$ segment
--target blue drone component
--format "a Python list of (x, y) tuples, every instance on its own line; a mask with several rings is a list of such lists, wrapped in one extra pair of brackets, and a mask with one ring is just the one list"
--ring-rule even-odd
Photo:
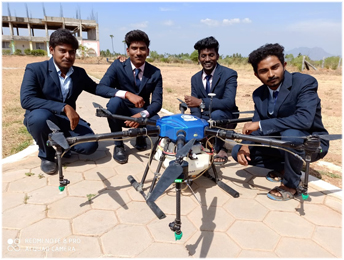
[(165, 116), (157, 120), (156, 124), (160, 129), (160, 137), (166, 137), (170, 138), (174, 143), (177, 138), (177, 131), (183, 130), (186, 134), (185, 139), (185, 143), (194, 138), (199, 141), (204, 138), (204, 128), (210, 124), (206, 120), (198, 118), (198, 117), (186, 114), (177, 114), (169, 116)]

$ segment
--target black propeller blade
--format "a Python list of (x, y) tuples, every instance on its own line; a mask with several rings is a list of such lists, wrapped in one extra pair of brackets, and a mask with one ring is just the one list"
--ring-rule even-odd
[(92, 102), (92, 103), (95, 109), (96, 108), (103, 108), (101, 105), (95, 102)]
[(195, 137), (194, 139), (192, 139), (180, 149), (177, 151), (176, 156), (177, 159), (182, 158), (188, 155), (189, 152), (194, 144), (195, 140), (196, 141)]
[(50, 135), (51, 136), (51, 140), (53, 141), (66, 150), (70, 148), (70, 147), (63, 133), (57, 131), (60, 131), (60, 128), (55, 124), (51, 121), (50, 120), (46, 120), (46, 122), (49, 128), (53, 131)]
[(327, 135), (319, 135), (320, 138), (326, 140), (328, 140), (329, 141), (342, 139), (342, 134), (331, 134)]
[(147, 201), (153, 201), (153, 202), (165, 192), (165, 191), (175, 180), (177, 178), (183, 173), (183, 169), (182, 166), (177, 163), (174, 164), (170, 165), (166, 168), (166, 169), (156, 185)]
[(238, 112), (232, 112), (232, 114), (241, 114), (250, 113), (254, 113), (254, 111), (240, 111)]

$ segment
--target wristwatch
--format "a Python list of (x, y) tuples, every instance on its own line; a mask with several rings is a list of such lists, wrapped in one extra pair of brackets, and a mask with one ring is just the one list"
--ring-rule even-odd
[(203, 110), (205, 109), (205, 105), (203, 99), (199, 107)]
[(146, 118), (147, 116), (147, 114), (142, 111), (141, 110), (140, 114), (142, 118)]

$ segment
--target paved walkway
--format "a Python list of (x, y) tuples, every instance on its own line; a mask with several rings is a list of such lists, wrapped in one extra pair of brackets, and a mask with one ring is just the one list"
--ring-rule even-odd
[[(269, 170), (252, 167), (243, 167), (231, 160), (223, 167), (218, 167), (222, 180), (240, 193), (240, 198), (234, 198), (204, 177), (198, 179), (191, 185), (202, 205), (201, 206), (189, 190), (184, 190), (181, 202), (182, 226), (183, 236), (181, 240), (175, 241), (173, 233), (167, 225), (175, 219), (175, 193), (173, 187), (156, 201), (167, 217), (161, 220), (157, 219), (144, 201), (143, 197), (126, 181), (129, 174), (140, 180), (150, 151), (138, 152), (128, 140), (125, 144), (130, 153), (129, 162), (124, 165), (117, 164), (112, 158), (113, 146), (112, 141), (103, 141), (95, 154), (88, 156), (73, 154), (71, 158), (63, 160), (65, 177), (72, 182), (62, 194), (58, 191), (58, 175), (50, 176), (40, 172), (40, 162), (36, 152), (17, 162), (3, 165), (2, 182), (2, 257), (88, 257), (170, 258), (239, 257), (254, 258), (277, 257), (281, 258), (326, 257), (342, 257), (342, 193), (340, 189), (328, 184), (319, 186), (320, 181), (311, 176), (309, 191), (311, 200), (302, 203), (298, 200), (283, 202), (274, 202), (266, 197), (266, 193), (276, 185), (263, 178)], [(77, 106), (78, 113), (91, 124), (96, 133), (107, 133), (109, 129), (106, 118), (97, 118), (90, 102), (94, 101), (106, 106), (107, 100), (84, 92), (80, 97)], [(152, 164), (155, 171), (157, 163), (155, 160)], [(153, 174), (149, 173), (148, 181), (152, 179)], [(87, 196), (93, 197), (90, 201)]]

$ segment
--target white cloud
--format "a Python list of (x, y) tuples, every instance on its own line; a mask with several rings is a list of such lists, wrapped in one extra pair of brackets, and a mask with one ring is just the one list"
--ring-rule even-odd
[(218, 21), (207, 18), (206, 19), (202, 19), (201, 22), (202, 23), (203, 23), (211, 27), (215, 27), (219, 26), (219, 22)]
[(148, 23), (148, 21), (145, 21), (143, 22), (130, 25), (133, 27), (140, 28), (147, 28), (148, 26), (149, 21)]
[(240, 19), (238, 18), (234, 18), (232, 19), (228, 20), (230, 19), (223, 19), (223, 24), (226, 25), (231, 25), (236, 23), (240, 23)]
[(244, 18), (242, 21), (242, 23), (252, 23), (252, 21), (248, 18)]
[(168, 21), (164, 21), (163, 24), (167, 26), (171, 26), (175, 24), (174, 23), (172, 20), (166, 20)]

